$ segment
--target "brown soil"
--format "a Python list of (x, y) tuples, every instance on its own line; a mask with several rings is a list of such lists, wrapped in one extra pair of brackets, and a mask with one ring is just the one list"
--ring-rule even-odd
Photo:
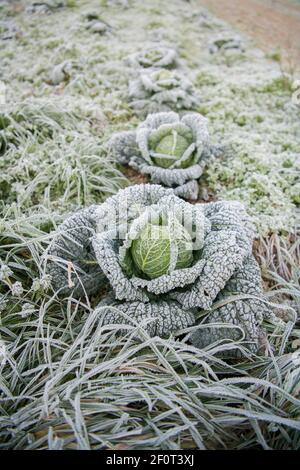
[(149, 181), (147, 177), (148, 176), (143, 175), (140, 173), (129, 167), (125, 167), (123, 170), (124, 173), (127, 178), (134, 184), (145, 184)]
[(218, 17), (223, 19), (239, 30), (245, 33), (256, 41), (257, 45), (268, 53), (273, 53), (277, 50), (280, 51), (284, 68), (290, 72), (300, 71), (300, 2), (298, 7), (298, 5), (289, 0), (199, 0), (200, 4), (207, 8)]

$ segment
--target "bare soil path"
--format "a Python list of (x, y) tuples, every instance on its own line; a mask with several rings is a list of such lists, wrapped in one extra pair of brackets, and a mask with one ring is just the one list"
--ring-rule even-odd
[(296, 70), (300, 73), (300, 2), (288, 0), (199, 0), (200, 4), (206, 7), (219, 17), (223, 19), (241, 31), (246, 33), (256, 41), (259, 47), (269, 53), (273, 52), (277, 49), (280, 51), (284, 67), (290, 71)]

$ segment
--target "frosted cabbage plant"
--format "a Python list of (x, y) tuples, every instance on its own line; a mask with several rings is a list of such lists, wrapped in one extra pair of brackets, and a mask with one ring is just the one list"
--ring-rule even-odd
[(64, 0), (45, 0), (43, 1), (37, 2), (33, 2), (31, 5), (26, 8), (26, 13), (33, 14), (48, 14), (56, 11), (57, 10), (68, 6), (68, 1)]
[(219, 155), (222, 151), (221, 147), (210, 145), (207, 119), (197, 113), (188, 113), (181, 117), (176, 112), (162, 112), (148, 115), (147, 119), (139, 125), (136, 131), (126, 131), (115, 134), (110, 141), (109, 146), (117, 160), (123, 164), (127, 164), (141, 173), (151, 176), (151, 181), (174, 189), (175, 194), (186, 199), (198, 199), (198, 185), (197, 181), (202, 174), (208, 160), (214, 156)]
[(244, 52), (244, 46), (243, 46), (241, 37), (237, 35), (233, 35), (228, 33), (222, 33), (218, 34), (211, 42), (209, 48), (210, 53), (215, 54), (213, 53), (229, 50), (233, 50), (234, 49), (239, 51), (240, 52)]
[(170, 69), (175, 68), (178, 64), (178, 58), (176, 50), (172, 49), (172, 48), (155, 45), (151, 47), (142, 51), (137, 52), (130, 55), (125, 59), (125, 63), (130, 66), (134, 68), (165, 68)]
[(87, 20), (86, 29), (94, 33), (103, 34), (110, 30), (111, 28), (107, 23), (102, 20), (101, 19), (97, 13), (98, 12), (90, 12), (85, 15), (85, 19)]
[(131, 106), (139, 116), (144, 117), (148, 114), (158, 112), (175, 110), (188, 110), (199, 106), (199, 101), (191, 82), (181, 74), (176, 71), (172, 71), (163, 69), (153, 71), (144, 70), (137, 79), (131, 81), (129, 85), (129, 100)]
[[(251, 251), (254, 232), (252, 224), (241, 203), (220, 201), (215, 203), (193, 205), (175, 196), (173, 190), (157, 185), (146, 184), (133, 186), (120, 191), (105, 202), (74, 215), (63, 224), (58, 236), (59, 241), (54, 252), (56, 259), (67, 264), (71, 262), (79, 266), (77, 278), (82, 291), (94, 292), (101, 287), (103, 280), (102, 275), (106, 277), (112, 289), (109, 295), (103, 298), (96, 310), (101, 317), (104, 324), (143, 325), (150, 335), (166, 336), (172, 332), (194, 325), (200, 313), (201, 325), (194, 327), (191, 339), (194, 344), (202, 348), (217, 340), (230, 339), (244, 339), (244, 344), (250, 349), (256, 351), (261, 333), (261, 322), (266, 319), (276, 320), (263, 298), (260, 271)], [(52, 262), (51, 271), (57, 285), (66, 285), (68, 277), (67, 272), (57, 271), (59, 265)], [(92, 263), (93, 271), (83, 270), (82, 259), (93, 261), (94, 256), (99, 266)]]

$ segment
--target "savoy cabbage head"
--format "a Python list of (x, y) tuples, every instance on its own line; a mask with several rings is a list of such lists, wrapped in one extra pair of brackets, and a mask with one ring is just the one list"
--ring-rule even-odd
[(151, 47), (138, 52), (132, 54), (128, 56), (125, 60), (126, 65), (135, 68), (164, 68), (171, 69), (177, 67), (178, 63), (178, 56), (176, 50), (168, 47), (160, 46), (155, 44)]
[(126, 131), (118, 133), (112, 136), (109, 146), (115, 157), (120, 163), (128, 165), (143, 174), (150, 175), (151, 181), (174, 189), (175, 194), (186, 199), (198, 199), (198, 185), (197, 181), (202, 174), (209, 159), (223, 152), (220, 146), (214, 146), (210, 144), (207, 123), (207, 119), (198, 113), (186, 113), (182, 118), (176, 112), (162, 112), (148, 115), (145, 121), (140, 124), (135, 131)]
[(131, 81), (129, 85), (129, 101), (132, 108), (139, 117), (145, 118), (147, 114), (165, 111), (178, 110), (189, 110), (195, 108), (199, 105), (199, 100), (194, 89), (191, 82), (179, 72), (165, 69), (149, 70), (146, 69), (141, 72), (139, 77)]
[(262, 331), (261, 324), (266, 319), (275, 320), (275, 316), (266, 303), (262, 292), (260, 271), (252, 253), (253, 225), (241, 203), (221, 201), (207, 204), (191, 204), (177, 197), (173, 190), (157, 185), (148, 184), (132, 186), (120, 191), (98, 206), (94, 206), (73, 216), (65, 222), (56, 237), (55, 249), (49, 252), (52, 277), (59, 287), (67, 286), (70, 273), (62, 267), (62, 262), (76, 266), (76, 276), (72, 277), (77, 296), (83, 292), (94, 293), (104, 284), (104, 276), (112, 289), (109, 295), (101, 300), (97, 310), (104, 324), (141, 325), (152, 335), (166, 336), (172, 332), (196, 325), (199, 315), (202, 321), (198, 328), (194, 326), (191, 338), (194, 345), (203, 348), (215, 341), (243, 339), (243, 344), (253, 351), (257, 350)]

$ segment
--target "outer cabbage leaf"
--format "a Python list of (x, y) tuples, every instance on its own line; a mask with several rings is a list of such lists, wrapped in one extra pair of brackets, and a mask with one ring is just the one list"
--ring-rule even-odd
[(157, 336), (164, 337), (177, 330), (186, 328), (194, 324), (195, 320), (193, 313), (189, 311), (184, 311), (178, 303), (174, 302), (166, 301), (150, 302), (146, 303), (140, 302), (133, 302), (119, 303), (109, 297), (100, 302), (96, 310), (101, 317), (104, 325), (113, 324), (127, 324), (131, 326), (142, 326), (150, 336)]
[(72, 294), (75, 298), (85, 294), (92, 294), (99, 290), (101, 286), (106, 283), (106, 279), (103, 274), (96, 260), (91, 243), (91, 237), (95, 233), (96, 225), (94, 214), (97, 206), (93, 205), (72, 215), (63, 222), (54, 236), (47, 255), (47, 270), (51, 276), (54, 289), (59, 290), (59, 294), (66, 295)]
[[(219, 294), (212, 308), (204, 319), (203, 324), (212, 325), (212, 327), (202, 328), (194, 332), (191, 338), (194, 345), (200, 348), (203, 348), (217, 341), (230, 339), (234, 341), (240, 340), (244, 333), (243, 345), (253, 352), (257, 352), (262, 334), (262, 329), (261, 325), (264, 320), (278, 321), (268, 304), (263, 298), (260, 271), (257, 263), (252, 255), (249, 255), (242, 267), (236, 270), (224, 288)], [(218, 324), (216, 327), (211, 324)], [(239, 328), (231, 328), (235, 326)]]

